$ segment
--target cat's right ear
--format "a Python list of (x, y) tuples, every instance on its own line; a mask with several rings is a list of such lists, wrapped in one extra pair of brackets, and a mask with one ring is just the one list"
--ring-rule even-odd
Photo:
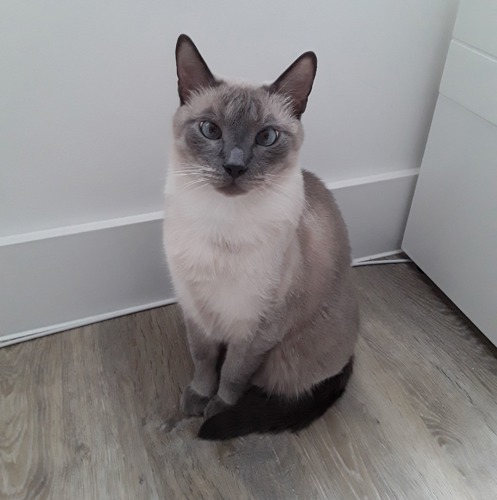
[(178, 37), (176, 48), (176, 61), (178, 80), (178, 91), (181, 105), (185, 104), (192, 93), (206, 87), (214, 86), (218, 84), (192, 40), (187, 35), (183, 34)]

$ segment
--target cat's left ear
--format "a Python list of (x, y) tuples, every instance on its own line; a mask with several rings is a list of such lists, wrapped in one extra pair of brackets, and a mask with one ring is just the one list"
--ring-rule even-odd
[(181, 105), (185, 104), (192, 93), (206, 87), (218, 85), (219, 83), (213, 75), (192, 40), (187, 35), (183, 34), (178, 37), (176, 48), (176, 60), (178, 80), (178, 91)]
[(300, 119), (306, 108), (308, 97), (311, 91), (317, 68), (317, 58), (314, 52), (306, 52), (294, 61), (289, 67), (269, 88), (270, 93), (279, 93), (289, 97), (295, 116)]

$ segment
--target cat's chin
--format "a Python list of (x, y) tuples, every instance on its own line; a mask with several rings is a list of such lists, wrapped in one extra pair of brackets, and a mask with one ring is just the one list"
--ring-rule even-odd
[(248, 191), (244, 189), (237, 184), (235, 183), (230, 183), (230, 184), (216, 188), (217, 191), (227, 196), (236, 196), (240, 195), (248, 193), (246, 192)]

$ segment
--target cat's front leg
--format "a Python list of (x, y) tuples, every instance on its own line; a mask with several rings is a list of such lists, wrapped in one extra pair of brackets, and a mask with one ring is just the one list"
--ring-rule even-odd
[(218, 373), (216, 369), (221, 349), (220, 343), (208, 338), (193, 321), (185, 316), (190, 351), (194, 365), (194, 375), (190, 384), (184, 391), (181, 397), (181, 406), (182, 410), (186, 415), (193, 416), (201, 416), (210, 400), (215, 393), (218, 387)]
[(236, 403), (249, 386), (253, 376), (263, 361), (266, 354), (273, 344), (265, 340), (255, 338), (246, 341), (233, 342), (227, 345), (226, 357), (222, 366), (218, 390), (216, 395), (210, 400), (204, 411), (204, 416), (208, 418), (223, 411)]

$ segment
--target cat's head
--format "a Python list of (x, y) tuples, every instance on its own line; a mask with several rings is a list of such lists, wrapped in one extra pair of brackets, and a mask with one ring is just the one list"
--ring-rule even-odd
[(305, 109), (317, 68), (317, 59), (313, 52), (305, 52), (272, 84), (258, 86), (228, 82), (214, 77), (191, 39), (185, 35), (180, 35), (176, 48), (176, 58), (180, 106), (175, 115), (173, 124), (176, 156), (174, 175), (183, 180), (182, 185), (194, 188), (209, 186), (226, 195), (243, 194), (257, 187), (277, 185), (281, 177), (296, 169), (297, 157), (303, 138), (303, 132), (300, 118)]

